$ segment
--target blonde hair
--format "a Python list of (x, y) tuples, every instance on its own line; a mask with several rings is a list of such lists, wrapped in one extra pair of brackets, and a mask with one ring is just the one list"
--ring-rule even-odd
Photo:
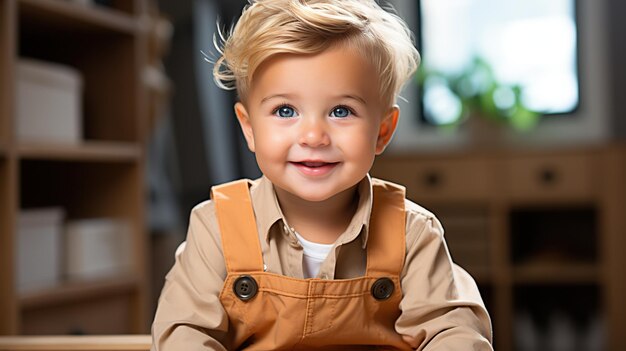
[(419, 65), (420, 57), (414, 46), (411, 33), (400, 17), (393, 13), (384, 10), (373, 0), (250, 0), (250, 4), (245, 7), (237, 23), (230, 31), (230, 35), (226, 38), (220, 34), (221, 43), (215, 43), (221, 55), (215, 63), (213, 71), (216, 84), (222, 88), (231, 90), (236, 88), (240, 98), (245, 100), (255, 71), (266, 60), (274, 55), (287, 53), (308, 55), (317, 54), (334, 45), (344, 45), (356, 49), (373, 64), (378, 74), (382, 101), (392, 105), (402, 87), (411, 77)]

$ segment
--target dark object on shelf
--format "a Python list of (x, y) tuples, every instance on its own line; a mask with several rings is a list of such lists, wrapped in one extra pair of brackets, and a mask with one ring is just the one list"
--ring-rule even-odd
[(106, 7), (113, 8), (113, 1), (111, 0), (93, 0), (95, 4), (101, 6)]
[(543, 262), (562, 263), (592, 263), (597, 261), (597, 228), (598, 224), (596, 209), (589, 207), (578, 207), (566, 208), (560, 207), (558, 208), (527, 208), (514, 210), (511, 214), (512, 248), (512, 256), (514, 263), (525, 263), (539, 259)]

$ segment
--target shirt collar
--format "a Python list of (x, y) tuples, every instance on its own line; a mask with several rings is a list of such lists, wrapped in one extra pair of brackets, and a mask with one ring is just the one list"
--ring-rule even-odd
[(372, 196), (373, 192), (371, 179), (369, 174), (358, 184), (359, 202), (354, 216), (346, 234), (350, 233), (351, 227), (355, 233), (361, 232), (362, 248), (366, 247), (369, 234), (369, 225), (372, 208)]
[[(269, 241), (269, 235), (271, 227), (278, 221), (282, 221), (281, 226), (287, 223), (283, 215), (279, 205), (273, 185), (269, 179), (263, 176), (253, 182), (250, 191), (258, 229), (263, 233), (264, 240)], [(370, 175), (368, 174), (357, 184), (357, 190), (359, 194), (359, 199), (356, 212), (346, 230), (337, 240), (338, 245), (353, 241), (361, 233), (362, 247), (365, 248), (367, 243), (369, 222), (372, 208), (372, 183)]]
[(283, 218), (273, 186), (270, 180), (264, 176), (262, 176), (253, 182), (253, 184), (250, 189), (251, 197), (258, 228), (267, 242), (269, 238), (268, 236), (271, 228), (275, 223)]

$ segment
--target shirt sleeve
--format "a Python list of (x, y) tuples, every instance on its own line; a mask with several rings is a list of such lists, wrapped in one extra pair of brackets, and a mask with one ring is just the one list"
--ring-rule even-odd
[(401, 279), (403, 297), (400, 305), (401, 315), (396, 322), (396, 330), (399, 334), (411, 337), (415, 342), (412, 346), (417, 350), (493, 350), (491, 345), (492, 335), (490, 318), (485, 308), (474, 280), (468, 273), (453, 263), (443, 237), (443, 230), (440, 223), (435, 217), (415, 213), (407, 218), (407, 251), (406, 260)]
[(226, 269), (222, 252), (220, 235), (215, 216), (214, 205), (210, 200), (195, 207), (191, 213), (185, 248), (177, 254), (175, 264), (167, 275), (152, 326), (152, 351), (205, 350), (226, 350), (225, 340), (228, 329), (228, 317), (218, 298), (226, 276)]

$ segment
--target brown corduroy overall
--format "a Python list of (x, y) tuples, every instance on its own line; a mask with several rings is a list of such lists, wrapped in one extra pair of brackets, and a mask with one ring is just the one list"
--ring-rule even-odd
[(212, 188), (212, 195), (217, 211), (227, 272), (227, 276), (219, 299), (229, 316), (229, 344), (232, 349), (261, 350), (321, 349), (334, 350), (391, 349), (411, 349), (394, 330), (394, 323), (400, 314), (399, 305), (402, 295), (400, 277), (405, 255), (405, 231), (404, 188), (376, 180), (373, 184), (373, 205), (369, 229), (367, 248), (367, 265), (365, 276), (351, 279), (333, 280), (309, 279), (297, 279), (264, 271), (262, 253), (247, 181), (238, 181)]

